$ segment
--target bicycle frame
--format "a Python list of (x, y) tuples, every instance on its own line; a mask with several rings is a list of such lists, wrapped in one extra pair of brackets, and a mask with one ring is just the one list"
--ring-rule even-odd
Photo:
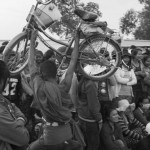
[[(61, 45), (66, 46), (66, 50), (63, 54), (58, 51), (44, 40), (44, 38), (39, 34), (38, 33), (38, 37), (43, 44), (54, 51), (56, 54), (62, 58), (61, 64), (63, 64), (63, 62), (67, 59), (71, 60), (71, 56), (67, 55), (66, 55), (68, 51), (69, 51), (72, 46), (73, 43), (75, 39), (75, 36), (73, 36), (68, 44), (59, 40), (57, 40), (53, 38), (43, 30), (43, 28), (37, 23), (35, 18), (34, 13), (35, 12), (37, 8), (39, 3), (37, 1), (37, 3), (33, 10), (30, 14), (31, 14), (31, 17), (30, 17), (27, 25), (25, 30), (28, 32), (33, 29), (36, 29), (43, 34), (49, 39)], [(90, 46), (92, 51), (93, 51), (94, 54), (97, 58), (97, 60), (93, 60), (88, 58), (89, 59), (82, 58), (78, 58), (78, 61), (82, 60), (87, 61), (93, 62), (97, 62), (101, 63), (103, 60), (100, 59), (104, 56), (99, 56), (98, 55), (93, 49), (90, 44), (90, 43), (87, 39), (87, 38), (84, 34), (80, 29), (81, 23), (82, 25), (81, 21), (80, 21), (76, 29), (76, 30), (80, 30), (80, 31), (84, 36), (84, 40), (86, 40)], [(104, 37), (104, 39), (106, 35), (105, 33)], [(49, 3), (47, 2), (48, 5), (51, 1)], [(112, 36), (108, 37), (111, 38), (111, 37)], [(104, 55), (106, 53), (102, 54)], [(29, 38), (28, 39), (29, 41)]]

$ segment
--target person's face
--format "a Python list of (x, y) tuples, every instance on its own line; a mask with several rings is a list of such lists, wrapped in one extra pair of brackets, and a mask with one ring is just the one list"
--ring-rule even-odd
[(150, 105), (149, 99), (143, 99), (142, 106), (143, 111), (145, 112), (149, 109), (149, 105)]
[(37, 64), (42, 63), (43, 57), (44, 56), (39, 53), (37, 53), (35, 57), (36, 64), (37, 63), (39, 63)]
[(126, 64), (128, 64), (130, 60), (131, 59), (127, 56), (125, 56), (124, 55), (123, 60), (125, 63)]
[(51, 56), (48, 60), (56, 62), (56, 58), (54, 54), (53, 56)]
[(148, 67), (150, 67), (150, 58), (149, 58), (145, 61), (145, 65)]
[(131, 108), (129, 107), (131, 106), (127, 107), (126, 111), (125, 109), (125, 114), (127, 114), (127, 115), (131, 113)]
[(127, 117), (128, 115), (128, 118), (132, 120), (134, 118), (133, 113), (130, 106), (126, 109), (125, 113)]
[(142, 51), (139, 50), (137, 53), (136, 58), (140, 60), (143, 58)]
[(113, 109), (115, 110), (112, 110), (110, 114), (109, 121), (114, 122), (112, 123), (118, 122), (119, 115), (118, 114), (117, 110)]

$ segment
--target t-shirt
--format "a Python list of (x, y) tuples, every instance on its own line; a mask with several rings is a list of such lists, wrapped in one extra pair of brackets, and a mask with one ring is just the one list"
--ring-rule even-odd
[[(70, 104), (70, 105), (69, 109), (73, 112), (75, 112), (77, 107), (77, 103), (78, 93), (78, 82), (76, 74), (74, 72), (71, 85), (69, 92), (68, 98), (70, 98), (70, 102), (68, 99), (68, 104)], [(61, 77), (60, 79), (60, 83), (64, 80), (66, 73), (67, 70), (65, 70), (65, 71)]]
[(9, 81), (4, 90), (2, 94), (3, 94), (4, 97), (8, 99), (13, 103), (15, 103), (19, 108), (20, 106), (20, 98), (22, 90), (21, 85), (21, 77), (19, 73), (18, 75), (10, 77)]
[(69, 109), (65, 106), (64, 105), (65, 102), (64, 102), (66, 98), (64, 97), (63, 96), (65, 92), (64, 89), (63, 91), (65, 85), (62, 84), (58, 85), (55, 83), (43, 80), (37, 73), (35, 76), (31, 75), (32, 80), (33, 82), (34, 100), (32, 106), (38, 106), (35, 108), (37, 108), (41, 111), (42, 115), (46, 120), (48, 122), (57, 122), (61, 124), (56, 128), (49, 126), (44, 127), (44, 133), (43, 135), (45, 144), (47, 144), (52, 145), (61, 143), (72, 138), (72, 134), (70, 125), (67, 123), (71, 118), (71, 113)]
[[(124, 84), (121, 84), (121, 88), (119, 94), (120, 95), (130, 95), (128, 96), (132, 95), (132, 87)], [(124, 75), (123, 78), (128, 78), (129, 79), (131, 75), (130, 72), (131, 71), (124, 71)]]

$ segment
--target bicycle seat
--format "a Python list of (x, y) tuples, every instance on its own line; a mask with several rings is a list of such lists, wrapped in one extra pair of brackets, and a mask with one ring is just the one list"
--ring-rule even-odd
[(90, 22), (94, 22), (97, 18), (99, 16), (95, 14), (95, 13), (82, 10), (83, 9), (75, 9), (74, 13), (79, 16), (82, 20)]

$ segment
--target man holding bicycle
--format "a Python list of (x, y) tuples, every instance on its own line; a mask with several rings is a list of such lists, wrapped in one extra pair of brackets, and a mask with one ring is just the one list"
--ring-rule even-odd
[(61, 150), (63, 149), (68, 150), (75, 149), (79, 149), (81, 148), (80, 144), (76, 141), (72, 140), (72, 133), (70, 125), (71, 116), (71, 112), (69, 110), (66, 105), (67, 104), (65, 100), (66, 95), (68, 94), (71, 86), (73, 74), (74, 72), (78, 56), (78, 55), (79, 33), (77, 31), (77, 35), (75, 41), (75, 46), (74, 50), (72, 54), (71, 60), (64, 79), (59, 86), (56, 81), (57, 68), (55, 63), (52, 61), (48, 60), (42, 63), (40, 67), (40, 74), (38, 74), (34, 60), (35, 52), (35, 44), (36, 36), (37, 36), (35, 31), (33, 31), (32, 34), (31, 38), (29, 68), (32, 80), (33, 85), (34, 97), (35, 99), (32, 105), (32, 106), (37, 108), (41, 111), (43, 118), (44, 123), (43, 128), (43, 133), (41, 137), (36, 141), (31, 144), (28, 149), (29, 150), (47, 150), (51, 149), (56, 150)]

